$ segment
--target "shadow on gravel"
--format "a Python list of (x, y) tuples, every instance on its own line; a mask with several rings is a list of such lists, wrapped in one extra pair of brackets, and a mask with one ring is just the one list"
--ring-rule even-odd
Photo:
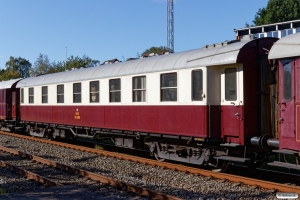
[(91, 160), (96, 158), (100, 158), (99, 157), (98, 155), (94, 156), (86, 157), (78, 159), (74, 159), (71, 161), (78, 162), (83, 162)]
[[(271, 191), (267, 192), (262, 192), (262, 191), (256, 194), (252, 194), (250, 191), (248, 192), (243, 191), (239, 192), (223, 189), (225, 188), (220, 188), (220, 189), (217, 193), (215, 188), (211, 190), (215, 190), (213, 192), (208, 189), (208, 190), (202, 193), (200, 192), (194, 192), (178, 188), (175, 188), (171, 189), (167, 187), (166, 188), (160, 187), (159, 191), (163, 193), (172, 195), (180, 198), (192, 200), (195, 199), (200, 200), (204, 199), (202, 200), (214, 199), (212, 200), (221, 199), (228, 199), (232, 200), (247, 199), (277, 199), (276, 197), (276, 193)], [(157, 190), (157, 187), (149, 187), (149, 189), (156, 190)]]
[(19, 147), (17, 146), (13, 146), (9, 145), (4, 147), (7, 147), (5, 148), (17, 149)]
[(60, 157), (48, 155), (41, 155), (43, 156), (38, 156), (40, 157), (51, 160), (52, 159), (53, 160), (61, 158)]
[(54, 200), (59, 199), (67, 199), (86, 200), (90, 200), (106, 198), (105, 196), (102, 196), (85, 188), (83, 188), (76, 186), (71, 185), (71, 186), (54, 187), (42, 189), (37, 190), (29, 191), (22, 193), (8, 194), (0, 195), (0, 198), (4, 200), (16, 200), (14, 199), (23, 200), (33, 200), (50, 199)]
[[(90, 172), (96, 173), (102, 175), (103, 175), (102, 173), (108, 174), (112, 174), (115, 173), (109, 170), (102, 169), (91, 167), (83, 167), (79, 166), (81, 167), (77, 167), (82, 169), (85, 170), (86, 170)], [(106, 176), (105, 174), (104, 176)]]

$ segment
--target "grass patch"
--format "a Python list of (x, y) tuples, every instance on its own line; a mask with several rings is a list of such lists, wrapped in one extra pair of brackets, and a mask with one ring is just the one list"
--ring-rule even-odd
[(95, 149), (100, 150), (104, 150), (106, 149), (102, 146), (97, 144), (95, 144)]
[(0, 188), (0, 194), (5, 194), (6, 193), (4, 189), (2, 188)]

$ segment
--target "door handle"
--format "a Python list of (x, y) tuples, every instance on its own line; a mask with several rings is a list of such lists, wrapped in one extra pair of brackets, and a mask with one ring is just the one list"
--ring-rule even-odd
[(279, 121), (284, 121), (284, 119), (283, 118), (279, 118)]
[(238, 119), (241, 121), (244, 119), (240, 118), (241, 115), (239, 113), (235, 113), (237, 114), (234, 114), (237, 118)]

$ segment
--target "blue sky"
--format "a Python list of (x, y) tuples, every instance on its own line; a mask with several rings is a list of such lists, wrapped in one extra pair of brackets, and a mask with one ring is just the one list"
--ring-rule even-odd
[[(25, 58), (33, 64), (40, 53), (48, 55), (50, 61), (64, 61), (66, 57), (71, 55), (80, 57), (84, 55), (102, 62), (114, 58), (121, 60), (136, 56), (152, 46), (167, 46), (167, 7), (166, 0), (0, 0), (0, 68), (4, 68), (10, 56)], [(246, 22), (251, 23), (259, 8), (266, 7), (268, 0), (253, 0), (249, 1), (241, 0), (174, 0), (174, 46), (175, 52), (183, 51), (202, 47), (207, 44), (211, 44), (235, 39), (234, 29), (243, 28)]]

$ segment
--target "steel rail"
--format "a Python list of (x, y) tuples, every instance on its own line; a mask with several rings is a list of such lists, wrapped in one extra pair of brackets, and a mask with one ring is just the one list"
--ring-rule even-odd
[(8, 133), (0, 132), (2, 134), (6, 135), (30, 140), (64, 147), (87, 152), (94, 153), (99, 155), (108, 156), (120, 159), (146, 164), (154, 166), (158, 166), (163, 168), (167, 168), (172, 170), (184, 172), (199, 175), (216, 178), (217, 179), (225, 179), (232, 182), (236, 182), (246, 184), (252, 186), (264, 188), (282, 192), (295, 192), (300, 194), (300, 187), (282, 184), (250, 178), (239, 176), (218, 172), (209, 171), (207, 170), (178, 165), (165, 162), (161, 162), (154, 160), (133, 156), (123, 154), (114, 152), (110, 152), (103, 150), (98, 150), (86, 147), (79, 146), (55, 141), (51, 141), (33, 137), (29, 136), (19, 135)]
[(2, 146), (0, 146), (0, 151), (2, 151), (25, 158), (29, 159), (42, 164), (53, 167), (70, 172), (79, 176), (87, 178), (97, 182), (102, 182), (100, 183), (108, 184), (113, 187), (120, 188), (124, 190), (132, 192), (136, 194), (141, 195), (155, 199), (166, 200), (179, 200), (182, 198), (179, 198), (169, 195), (161, 193), (156, 191), (141, 187), (126, 183), (122, 181), (118, 181), (111, 178), (107, 177), (94, 173), (84, 170), (71, 166), (65, 164), (59, 163), (40, 157), (28, 154), (24, 152), (19, 151)]
[(62, 186), (62, 184), (57, 183), (47, 178), (36, 174), (29, 171), (25, 170), (13, 165), (7, 163), (3, 161), (0, 161), (0, 167), (5, 168), (11, 171), (13, 171), (29, 179), (33, 180), (42, 184), (49, 187), (58, 186)]

